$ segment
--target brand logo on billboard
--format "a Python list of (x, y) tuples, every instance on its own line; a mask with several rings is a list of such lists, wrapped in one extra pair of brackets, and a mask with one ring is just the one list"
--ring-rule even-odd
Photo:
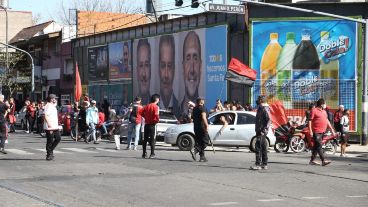
[(339, 36), (338, 39), (321, 42), (321, 43), (318, 47), (319, 53), (326, 63), (330, 61), (331, 60), (335, 60), (346, 54), (346, 53), (349, 49), (350, 45), (350, 41), (349, 37), (343, 36)]

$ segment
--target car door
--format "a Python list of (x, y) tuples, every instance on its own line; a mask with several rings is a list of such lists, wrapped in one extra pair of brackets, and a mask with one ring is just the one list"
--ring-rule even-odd
[(250, 114), (246, 113), (238, 113), (237, 120), (236, 125), (237, 123), (237, 139), (240, 144), (241, 142), (241, 145), (249, 145), (252, 138), (253, 137), (255, 136), (255, 115)]
[[(236, 119), (236, 113), (232, 112), (222, 112), (224, 113), (217, 114), (214, 116), (210, 118), (209, 123), (210, 124), (209, 129), (209, 134), (214, 144), (225, 145), (231, 145), (235, 140), (236, 142), (236, 128), (234, 124)], [(228, 125), (224, 129), (224, 125), (221, 121), (224, 117), (228, 123)], [(223, 131), (221, 134), (219, 133), (221, 129), (222, 127)]]

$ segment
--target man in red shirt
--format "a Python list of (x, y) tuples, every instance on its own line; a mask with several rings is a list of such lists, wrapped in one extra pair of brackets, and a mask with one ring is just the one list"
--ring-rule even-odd
[(155, 156), (154, 150), (155, 148), (156, 125), (159, 121), (159, 108), (157, 104), (159, 103), (160, 97), (158, 94), (155, 94), (151, 96), (151, 103), (145, 106), (142, 113), (142, 117), (143, 117), (145, 121), (144, 132), (144, 137), (142, 145), (143, 149), (143, 151), (142, 158), (146, 158), (147, 154), (146, 153), (146, 148), (147, 142), (149, 142), (151, 147), (151, 153), (149, 158), (154, 158)]
[(322, 162), (322, 167), (331, 163), (331, 161), (325, 159), (322, 148), (322, 142), (323, 136), (327, 129), (329, 127), (334, 135), (336, 133), (328, 120), (327, 114), (324, 109), (326, 106), (324, 99), (319, 99), (317, 102), (317, 106), (311, 110), (311, 116), (309, 122), (309, 126), (310, 134), (314, 135), (313, 136), (314, 144), (312, 151), (312, 154), (311, 159), (309, 164), (314, 165), (321, 165), (319, 162), (315, 161), (315, 159), (318, 152), (320, 158)]
[(139, 141), (142, 118), (143, 107), (141, 104), (141, 97), (137, 96), (134, 100), (134, 103), (131, 110), (129, 118), (129, 124), (127, 142), (128, 144), (127, 149), (130, 150), (131, 148), (131, 142), (133, 136), (135, 138), (134, 145), (134, 150), (137, 150), (138, 142)]

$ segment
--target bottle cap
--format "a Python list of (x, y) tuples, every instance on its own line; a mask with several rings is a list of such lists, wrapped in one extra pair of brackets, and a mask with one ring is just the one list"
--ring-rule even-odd
[(320, 36), (321, 38), (326, 37), (324, 38), (329, 38), (329, 32), (327, 31), (321, 31)]
[(295, 38), (295, 33), (293, 32), (287, 32), (286, 37), (287, 40), (294, 40)]
[(310, 36), (311, 30), (309, 29), (303, 29), (302, 31), (302, 35), (305, 36)]
[(278, 39), (278, 33), (271, 33), (270, 36), (271, 41), (273, 39)]

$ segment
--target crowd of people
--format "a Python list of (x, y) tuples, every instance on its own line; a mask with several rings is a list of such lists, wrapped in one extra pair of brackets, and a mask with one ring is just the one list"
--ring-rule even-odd
[[(96, 135), (96, 128), (101, 129), (103, 135), (112, 135), (112, 130), (117, 126), (114, 124), (124, 117), (129, 120), (127, 143), (126, 149), (130, 149), (137, 150), (138, 142), (143, 121), (144, 121), (144, 137), (142, 137), (142, 158), (147, 158), (147, 144), (150, 145), (151, 152), (149, 158), (155, 157), (155, 139), (156, 125), (159, 121), (159, 109), (160, 95), (155, 94), (150, 97), (150, 103), (145, 106), (142, 105), (142, 98), (137, 96), (132, 104), (119, 116), (106, 99), (101, 105), (84, 94), (81, 105), (77, 102), (70, 106), (72, 112), (78, 114), (77, 119), (79, 131), (86, 131), (85, 142), (90, 143), (99, 144)], [(207, 119), (209, 113), (224, 111), (256, 111), (256, 119), (255, 130), (257, 138), (256, 147), (256, 164), (250, 168), (255, 170), (268, 168), (267, 163), (268, 162), (267, 151), (266, 136), (271, 125), (270, 110), (265, 96), (259, 96), (257, 100), (257, 106), (255, 110), (248, 103), (243, 107), (239, 102), (233, 101), (233, 102), (217, 100), (215, 106), (208, 111), (204, 105), (205, 101), (204, 98), (198, 97), (196, 103), (188, 101), (188, 116), (184, 122), (193, 122), (195, 135), (195, 147), (190, 152), (195, 161), (197, 152), (200, 157), (199, 161), (206, 162), (207, 160), (204, 154), (204, 150), (211, 141), (208, 134), (208, 124)], [(340, 105), (338, 110), (334, 113), (331, 112), (323, 99), (319, 99), (315, 104), (310, 104), (305, 113), (306, 123), (313, 138), (314, 144), (310, 161), (310, 165), (327, 165), (331, 162), (325, 158), (322, 149), (322, 138), (328, 130), (335, 134), (335, 130), (340, 133), (341, 152), (341, 156), (346, 156), (346, 147), (348, 146), (349, 116), (349, 110)], [(42, 101), (37, 102), (33, 102), (26, 100), (24, 105), (26, 124), (26, 133), (45, 131), (47, 139), (46, 150), (46, 160), (54, 160), (53, 151), (60, 141), (59, 120), (57, 106), (57, 98), (54, 94), (50, 94), (47, 99), (46, 103)], [(4, 101), (4, 96), (0, 94), (0, 134), (1, 138), (0, 147), (0, 152), (6, 155), (5, 146), (7, 142), (8, 133), (16, 132), (14, 125), (16, 121), (15, 113), (16, 109), (16, 105), (13, 98)], [(219, 121), (222, 122), (223, 126), (219, 133), (231, 122), (233, 117), (222, 116)], [(323, 163), (315, 161), (317, 153)]]

